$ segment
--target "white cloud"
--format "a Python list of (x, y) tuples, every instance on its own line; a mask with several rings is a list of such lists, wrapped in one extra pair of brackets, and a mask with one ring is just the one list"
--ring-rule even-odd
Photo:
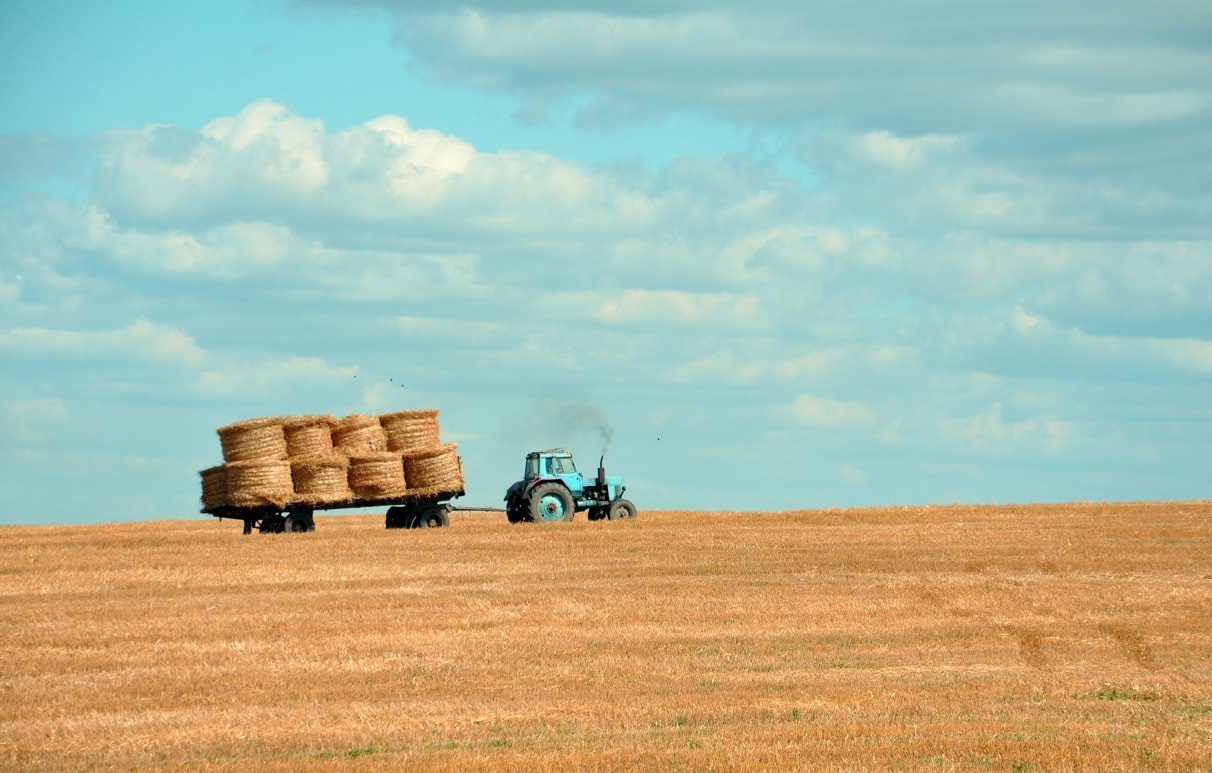
[(861, 134), (855, 138), (855, 149), (864, 157), (876, 163), (893, 168), (904, 169), (919, 167), (928, 161), (932, 155), (950, 151), (959, 141), (959, 137), (944, 135), (932, 134), (915, 137), (899, 137), (887, 131), (874, 131)]
[(282, 387), (300, 384), (337, 384), (350, 382), (358, 372), (357, 366), (332, 366), (322, 358), (314, 357), (291, 356), (287, 357), (274, 357), (238, 362), (225, 361), (212, 364), (199, 374), (196, 389), (203, 394), (218, 396), (249, 396), (270, 394)]
[(865, 428), (873, 426), (876, 420), (875, 411), (867, 403), (856, 401), (843, 401), (820, 397), (805, 393), (797, 396), (792, 407), (792, 414), (798, 422), (808, 426), (827, 428)]
[(356, 366), (332, 366), (322, 358), (301, 356), (235, 357), (201, 348), (191, 336), (174, 328), (140, 318), (127, 327), (115, 330), (71, 330), (40, 328), (15, 328), (0, 332), (0, 351), (6, 350), (34, 360), (65, 359), (75, 362), (88, 361), (90, 371), (96, 374), (103, 365), (111, 365), (116, 370), (125, 371), (129, 362), (166, 365), (179, 370), (184, 378), (184, 390), (215, 396), (262, 395), (291, 384), (327, 384), (347, 382), (357, 374)]
[(839, 464), (834, 467), (835, 477), (839, 480), (848, 485), (854, 486), (861, 485), (865, 479), (863, 472), (855, 466), (848, 464)]
[(758, 310), (756, 300), (752, 295), (693, 293), (682, 291), (652, 291), (641, 289), (632, 289), (602, 301), (597, 314), (604, 321), (614, 323), (628, 323), (632, 322), (689, 324), (706, 323), (726, 324), (731, 323), (745, 324), (755, 320)]
[(553, 1), (525, 9), (483, 1), (437, 11), (381, 0), (377, 3), (400, 15), (400, 40), (410, 54), (447, 77), (492, 90), (510, 90), (532, 100), (567, 94), (596, 94), (619, 113), (643, 116), (675, 106), (705, 108), (746, 123), (794, 123), (842, 113), (865, 128), (1029, 127), (1154, 125), (1161, 120), (1196, 116), (1210, 105), (1208, 80), (1197, 75), (1212, 70), (1207, 51), (1174, 43), (1185, 31), (1204, 23), (1196, 4), (1153, 15), (1133, 6), (1100, 10), (1099, 25), (1090, 25), (1088, 7), (1030, 3), (987, 8), (978, 16), (917, 1), (882, 6), (878, 20), (863, 8), (843, 3), (764, 2), (743, 7), (719, 2), (609, 5)]
[(20, 289), (18, 285), (5, 282), (0, 279), (0, 303), (11, 303), (17, 300), (20, 294)]
[(327, 132), (319, 121), (295, 115), (279, 104), (262, 100), (234, 115), (213, 120), (197, 132), (158, 126), (112, 132), (102, 141), (96, 191), (98, 203), (120, 221), (181, 228), (213, 225), (217, 221), (265, 221), (288, 225), (298, 233), (379, 224), (373, 235), (420, 241), (452, 229), (481, 235), (539, 227), (544, 231), (574, 231), (631, 228), (644, 224), (653, 205), (645, 197), (575, 163), (534, 151), (479, 152), (458, 138), (431, 129), (413, 129), (402, 116), (384, 116), (339, 132)]
[(6, 331), (0, 330), (0, 349), (40, 358), (68, 357), (75, 359), (97, 359), (119, 357), (191, 367), (196, 367), (206, 360), (207, 356), (197, 345), (192, 337), (171, 327), (153, 323), (146, 319), (140, 318), (126, 328), (100, 331), (17, 327)]
[(488, 322), (446, 317), (399, 316), (393, 320), (396, 327), (403, 333), (427, 339), (437, 338), (451, 340), (478, 342), (492, 339), (501, 335), (509, 328), (500, 322)]
[(1076, 427), (1074, 423), (1051, 416), (1028, 417), (1015, 421), (1006, 421), (1003, 417), (1003, 410), (1001, 402), (993, 404), (987, 412), (963, 419), (944, 419), (939, 422), (939, 429), (945, 440), (978, 450), (1008, 452), (1015, 450), (1014, 446), (1022, 444), (1038, 447), (1051, 454), (1058, 454), (1064, 451), (1075, 435)]
[(70, 415), (62, 399), (55, 397), (46, 397), (17, 401), (5, 407), (6, 425), (6, 434), (23, 442), (40, 443), (47, 439), (48, 434), (61, 429), (68, 424)]

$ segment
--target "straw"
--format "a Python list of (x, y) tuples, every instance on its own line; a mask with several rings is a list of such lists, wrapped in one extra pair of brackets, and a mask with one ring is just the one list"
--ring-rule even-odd
[(222, 507), (227, 504), (227, 478), (226, 469), (222, 464), (200, 471), (202, 490), (201, 499), (204, 511), (209, 511)]
[(271, 505), (282, 507), (293, 497), (293, 485), (291, 475), (291, 465), (285, 461), (243, 461), (231, 463), (226, 466), (226, 483), (228, 504), (239, 506), (260, 506)]
[(301, 503), (310, 505), (333, 504), (352, 500), (353, 496), (348, 483), (348, 472), (349, 462), (346, 457), (335, 454), (292, 460), (291, 466), (294, 489), (295, 500)]
[(408, 452), (432, 448), (440, 444), (440, 435), (437, 409), (421, 409), (383, 414), (379, 418), (387, 439), (387, 449), (393, 451)]
[(308, 415), (290, 417), (284, 420), (284, 432), (288, 454), (291, 459), (307, 458), (330, 455), (333, 450), (332, 431), (333, 417), (329, 415)]
[(405, 473), (411, 487), (427, 489), (438, 488), (454, 490), (463, 488), (463, 478), (461, 465), (457, 452), (457, 446), (453, 444), (446, 444), (424, 451), (409, 453), (404, 459)]
[(363, 453), (383, 452), (387, 450), (386, 437), (377, 417), (361, 415), (349, 415), (335, 422), (332, 426), (332, 442), (335, 450), (348, 456)]
[(388, 499), (402, 496), (406, 492), (405, 474), (401, 456), (391, 452), (383, 452), (351, 456), (349, 462), (349, 487), (357, 499)]
[(287, 458), (287, 448), (281, 418), (275, 417), (250, 419), (230, 424), (218, 429), (224, 460), (230, 462), (260, 460), (281, 460)]

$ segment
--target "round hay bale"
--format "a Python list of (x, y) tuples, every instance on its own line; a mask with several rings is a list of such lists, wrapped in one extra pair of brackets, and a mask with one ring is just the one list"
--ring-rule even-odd
[(440, 445), (440, 435), (437, 409), (421, 409), (383, 414), (379, 418), (386, 436), (388, 450), (406, 452), (432, 448)]
[(287, 448), (281, 417), (267, 417), (244, 420), (221, 427), (217, 430), (221, 442), (224, 460), (230, 462), (262, 460), (260, 461), (282, 460), (287, 458)]
[(407, 454), (404, 459), (405, 473), (411, 489), (422, 489), (437, 488), (445, 490), (452, 490), (462, 488), (464, 484), (461, 465), (455, 444), (446, 444), (428, 450)]
[(225, 466), (220, 465), (200, 471), (202, 492), (201, 499), (203, 510), (208, 511), (222, 507), (227, 504), (227, 476)]
[(348, 481), (348, 472), (349, 462), (346, 457), (332, 453), (322, 456), (292, 460), (291, 466), (294, 488), (295, 500), (305, 504), (316, 505), (334, 504), (352, 500), (353, 496)]
[(390, 452), (382, 452), (356, 455), (349, 457), (349, 487), (357, 499), (386, 499), (402, 496), (406, 490), (405, 474), (401, 455)]
[(377, 417), (361, 415), (349, 415), (335, 422), (332, 426), (332, 441), (335, 450), (348, 456), (360, 454), (385, 452), (387, 448), (386, 437)]
[(310, 458), (330, 455), (333, 451), (332, 428), (333, 419), (332, 415), (308, 415), (291, 417), (284, 420), (283, 424), (288, 456), (292, 459)]
[(293, 497), (293, 485), (290, 462), (273, 460), (275, 461), (244, 461), (227, 464), (226, 483), (228, 504), (239, 506), (261, 506), (272, 505), (278, 507), (284, 506)]

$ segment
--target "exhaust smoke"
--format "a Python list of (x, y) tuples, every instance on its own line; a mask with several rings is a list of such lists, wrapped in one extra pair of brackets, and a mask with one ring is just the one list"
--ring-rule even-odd
[(612, 440), (613, 430), (603, 410), (597, 406), (585, 403), (558, 403), (551, 408), (550, 422), (555, 433), (562, 436), (596, 436), (600, 441), (600, 453), (605, 454)]

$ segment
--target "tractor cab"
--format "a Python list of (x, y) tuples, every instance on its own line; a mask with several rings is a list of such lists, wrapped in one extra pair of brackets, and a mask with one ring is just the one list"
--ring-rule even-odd
[(507, 513), (511, 522), (532, 521), (562, 521), (571, 520), (576, 511), (587, 510), (591, 520), (635, 517), (634, 505), (621, 497), (625, 489), (621, 476), (606, 476), (602, 460), (599, 465), (596, 478), (586, 479), (577, 469), (571, 453), (563, 449), (555, 448), (529, 453), (526, 457), (523, 479), (513, 484), (506, 493)]
[(583, 478), (577, 470), (571, 453), (562, 449), (551, 449), (546, 451), (532, 452), (527, 455), (524, 480), (529, 481), (558, 478), (563, 481), (573, 493), (578, 493), (584, 484)]

